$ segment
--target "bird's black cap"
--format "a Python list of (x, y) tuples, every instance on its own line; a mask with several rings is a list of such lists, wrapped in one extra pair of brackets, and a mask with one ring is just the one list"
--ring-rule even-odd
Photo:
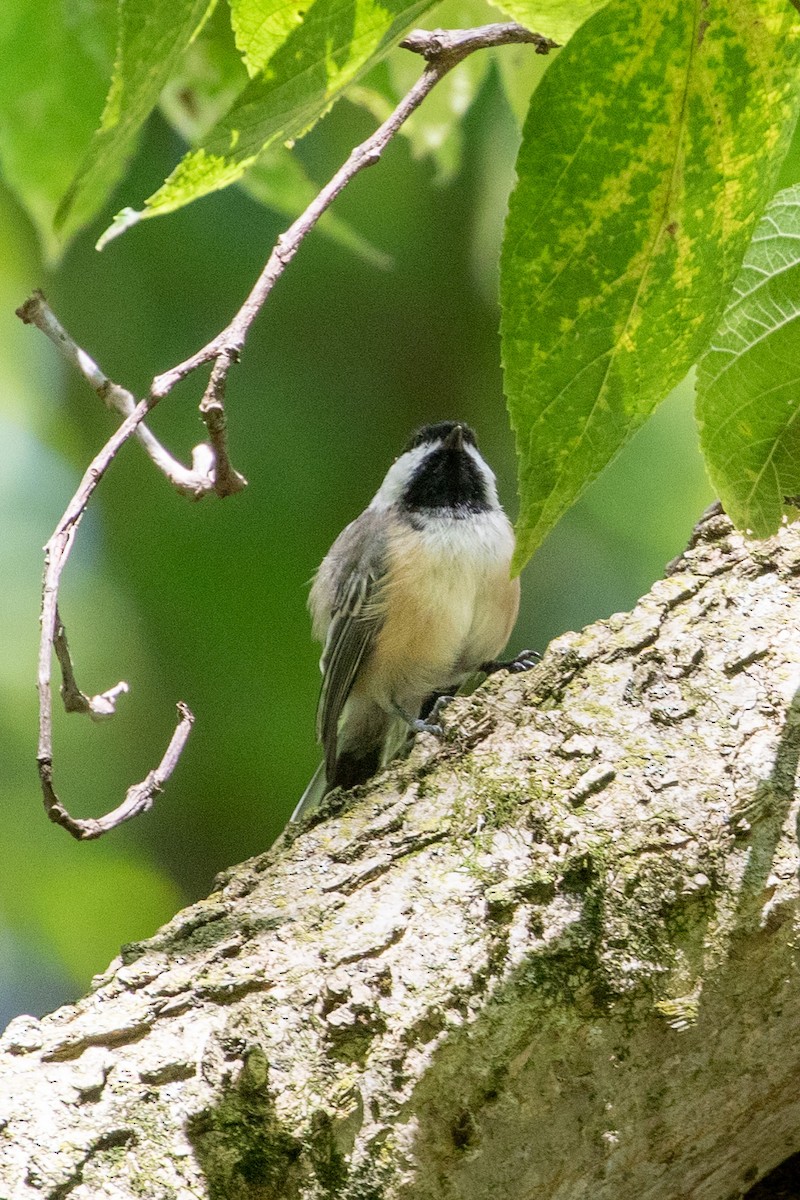
[(453, 421), (444, 421), (423, 426), (412, 435), (402, 452), (405, 453), (421, 445), (446, 440), (456, 428), (460, 427), (464, 443), (477, 447), (477, 443), (474, 431), (466, 423)]

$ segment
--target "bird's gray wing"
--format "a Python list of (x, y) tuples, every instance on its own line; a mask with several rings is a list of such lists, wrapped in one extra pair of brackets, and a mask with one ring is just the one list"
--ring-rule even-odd
[(323, 681), (317, 717), (317, 732), (325, 751), (326, 773), (332, 779), (337, 755), (337, 733), (339, 720), (360, 666), (371, 649), (383, 621), (382, 607), (379, 601), (383, 574), (383, 539), (376, 534), (371, 515), (366, 513), (349, 527), (340, 547), (341, 560), (336, 567), (337, 585), (335, 589), (330, 622), (322, 658)]

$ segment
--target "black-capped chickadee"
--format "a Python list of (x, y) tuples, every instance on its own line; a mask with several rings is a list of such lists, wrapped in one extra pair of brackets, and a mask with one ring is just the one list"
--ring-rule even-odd
[(473, 672), (504, 666), (528, 667), (532, 659), (521, 656), (514, 664), (495, 664), (510, 635), (519, 608), (519, 581), (509, 576), (515, 536), (498, 500), (493, 473), (479, 453), (473, 431), (467, 425), (448, 421), (420, 428), (394, 462), (368, 508), (339, 535), (316, 573), (309, 599), (315, 637), (325, 644), (320, 664), (323, 678), (316, 728), (326, 756), (292, 815), (297, 820), (335, 787), (349, 788), (365, 781), (407, 748), (416, 732), (442, 733), (435, 721), (437, 696), (454, 693)]

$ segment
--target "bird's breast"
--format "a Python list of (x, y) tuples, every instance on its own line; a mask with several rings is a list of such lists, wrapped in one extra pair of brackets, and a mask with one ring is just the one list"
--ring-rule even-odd
[(398, 703), (412, 710), (431, 692), (444, 690), (458, 683), (481, 664), (497, 656), (506, 643), (517, 614), (519, 598), (519, 582), (508, 577), (514, 541), (510, 525), (502, 510), (462, 518), (444, 517), (429, 518), (419, 529), (399, 522), (389, 541), (386, 581), (380, 598), (384, 621), (358, 685), (382, 704)]

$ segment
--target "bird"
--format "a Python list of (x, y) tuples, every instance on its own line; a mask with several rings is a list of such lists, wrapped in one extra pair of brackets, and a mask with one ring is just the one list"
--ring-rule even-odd
[(333, 788), (349, 789), (368, 780), (391, 760), (407, 751), (417, 732), (443, 735), (437, 718), (442, 705), (476, 671), (526, 670), (538, 656), (527, 650), (510, 662), (497, 662), (516, 621), (520, 599), (519, 579), (510, 577), (515, 534), (497, 496), (495, 476), (479, 452), (474, 431), (464, 422), (443, 421), (418, 428), (391, 466), (369, 505), (337, 538), (314, 576), (308, 602), (314, 637), (324, 645), (320, 665), (323, 678), (317, 714), (317, 734), (325, 757), (294, 810), (293, 822), (308, 814)]

